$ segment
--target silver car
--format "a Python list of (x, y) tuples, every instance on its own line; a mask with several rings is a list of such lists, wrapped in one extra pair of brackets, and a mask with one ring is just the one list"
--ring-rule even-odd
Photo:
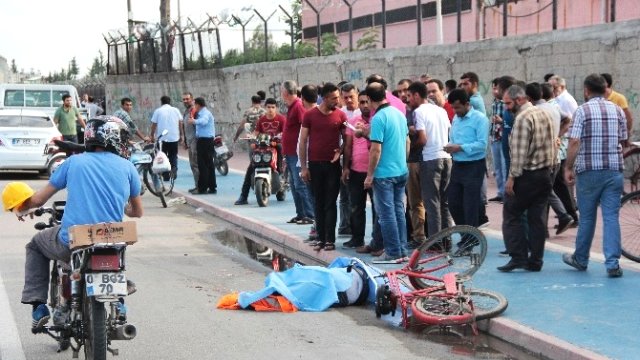
[(0, 111), (0, 170), (36, 170), (43, 174), (48, 174), (47, 156), (45, 152), (45, 147), (55, 139), (62, 139), (61, 135), (51, 118), (43, 111), (24, 109), (6, 109)]

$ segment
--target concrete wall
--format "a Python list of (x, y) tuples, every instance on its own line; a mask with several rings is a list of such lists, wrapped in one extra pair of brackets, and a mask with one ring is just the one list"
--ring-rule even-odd
[(208, 103), (213, 103), (218, 132), (230, 137), (241, 117), (243, 110), (250, 105), (250, 97), (261, 89), (267, 92), (267, 96), (280, 100), (279, 88), (282, 81), (292, 78), (302, 84), (346, 80), (361, 86), (368, 74), (381, 73), (392, 84), (405, 77), (414, 79), (426, 72), (439, 79), (458, 79), (464, 71), (475, 71), (481, 76), (480, 90), (488, 105), (491, 100), (491, 80), (497, 76), (509, 74), (526, 81), (541, 81), (544, 74), (551, 72), (566, 77), (569, 90), (580, 103), (583, 99), (582, 81), (587, 74), (595, 72), (610, 72), (614, 78), (614, 88), (627, 97), (637, 126), (640, 115), (640, 73), (637, 68), (640, 63), (640, 41), (638, 37), (639, 20), (546, 33), (439, 46), (436, 45), (388, 50), (375, 50), (315, 58), (231, 67), (215, 70), (129, 76), (107, 76), (106, 94), (108, 112), (117, 109), (120, 98), (127, 96), (134, 100), (134, 119), (146, 129), (153, 110), (159, 106), (161, 95), (169, 95), (181, 110), (181, 91), (190, 91), (196, 96), (204, 96)]

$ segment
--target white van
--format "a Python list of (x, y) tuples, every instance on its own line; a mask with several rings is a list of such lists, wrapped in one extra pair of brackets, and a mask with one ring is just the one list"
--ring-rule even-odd
[[(21, 109), (23, 108), (42, 111), (53, 118), (56, 111), (62, 104), (62, 96), (68, 94), (72, 96), (74, 106), (82, 111), (80, 100), (78, 93), (75, 87), (71, 85), (45, 84), (0, 84), (0, 109)], [(83, 115), (86, 119), (86, 111)]]

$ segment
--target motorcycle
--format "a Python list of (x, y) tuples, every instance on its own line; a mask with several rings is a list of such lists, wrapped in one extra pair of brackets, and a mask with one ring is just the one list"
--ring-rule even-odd
[(233, 155), (232, 151), (228, 149), (222, 138), (223, 137), (219, 135), (214, 138), (214, 148), (215, 152), (213, 157), (214, 159), (214, 166), (222, 176), (226, 176), (229, 170), (228, 161)]
[(260, 207), (266, 207), (268, 203), (270, 195), (275, 192), (277, 201), (284, 201), (286, 196), (286, 191), (285, 180), (278, 170), (278, 166), (277, 147), (280, 139), (265, 134), (261, 134), (256, 138), (256, 142), (252, 146), (251, 163), (254, 169), (254, 173), (252, 177), (251, 185), (255, 192), (256, 200)]
[[(174, 187), (175, 177), (173, 171), (169, 181), (165, 183), (162, 174), (153, 172), (153, 162), (158, 153), (162, 148), (161, 138), (167, 134), (166, 130), (156, 139), (155, 143), (147, 144), (143, 142), (133, 143), (131, 146), (131, 150), (130, 160), (136, 167), (144, 185), (152, 194), (160, 198), (163, 207), (167, 208), (166, 196), (170, 195)], [(140, 194), (144, 194), (144, 189), (142, 189)]]
[[(84, 349), (85, 358), (89, 360), (105, 360), (108, 352), (118, 356), (118, 350), (110, 347), (112, 340), (132, 340), (137, 334), (136, 327), (127, 321), (124, 298), (135, 291), (134, 285), (126, 280), (125, 271), (126, 266), (125, 255), (127, 243), (97, 243), (84, 247), (72, 249), (70, 264), (54, 261), (51, 272), (49, 304), (52, 310), (53, 325), (32, 329), (33, 334), (44, 333), (58, 341), (58, 352), (72, 348), (73, 358), (77, 358), (81, 348)], [(35, 209), (34, 216), (50, 215), (48, 223), (40, 222), (34, 226), (38, 231), (60, 224), (66, 201), (55, 201), (52, 207)]]
[(46, 162), (47, 166), (47, 175), (51, 176), (60, 165), (70, 156), (74, 154), (78, 154), (84, 152), (85, 148), (83, 144), (77, 144), (72, 142), (55, 139), (52, 143), (49, 144), (45, 147), (44, 154), (48, 156)]

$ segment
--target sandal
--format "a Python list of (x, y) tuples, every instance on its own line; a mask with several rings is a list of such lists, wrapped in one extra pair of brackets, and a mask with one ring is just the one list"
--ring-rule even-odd
[(313, 248), (314, 251), (319, 251), (323, 249), (326, 249), (326, 245), (330, 245), (322, 242), (317, 242), (317, 243)]
[(303, 218), (296, 221), (296, 224), (301, 225), (309, 225), (314, 223), (314, 220), (306, 217)]
[(297, 216), (292, 218), (286, 223), (296, 224), (294, 223), (296, 223), (301, 220), (303, 219), (297, 217)]
[(326, 243), (324, 246), (324, 250), (327, 251), (331, 251), (335, 250), (335, 243)]

